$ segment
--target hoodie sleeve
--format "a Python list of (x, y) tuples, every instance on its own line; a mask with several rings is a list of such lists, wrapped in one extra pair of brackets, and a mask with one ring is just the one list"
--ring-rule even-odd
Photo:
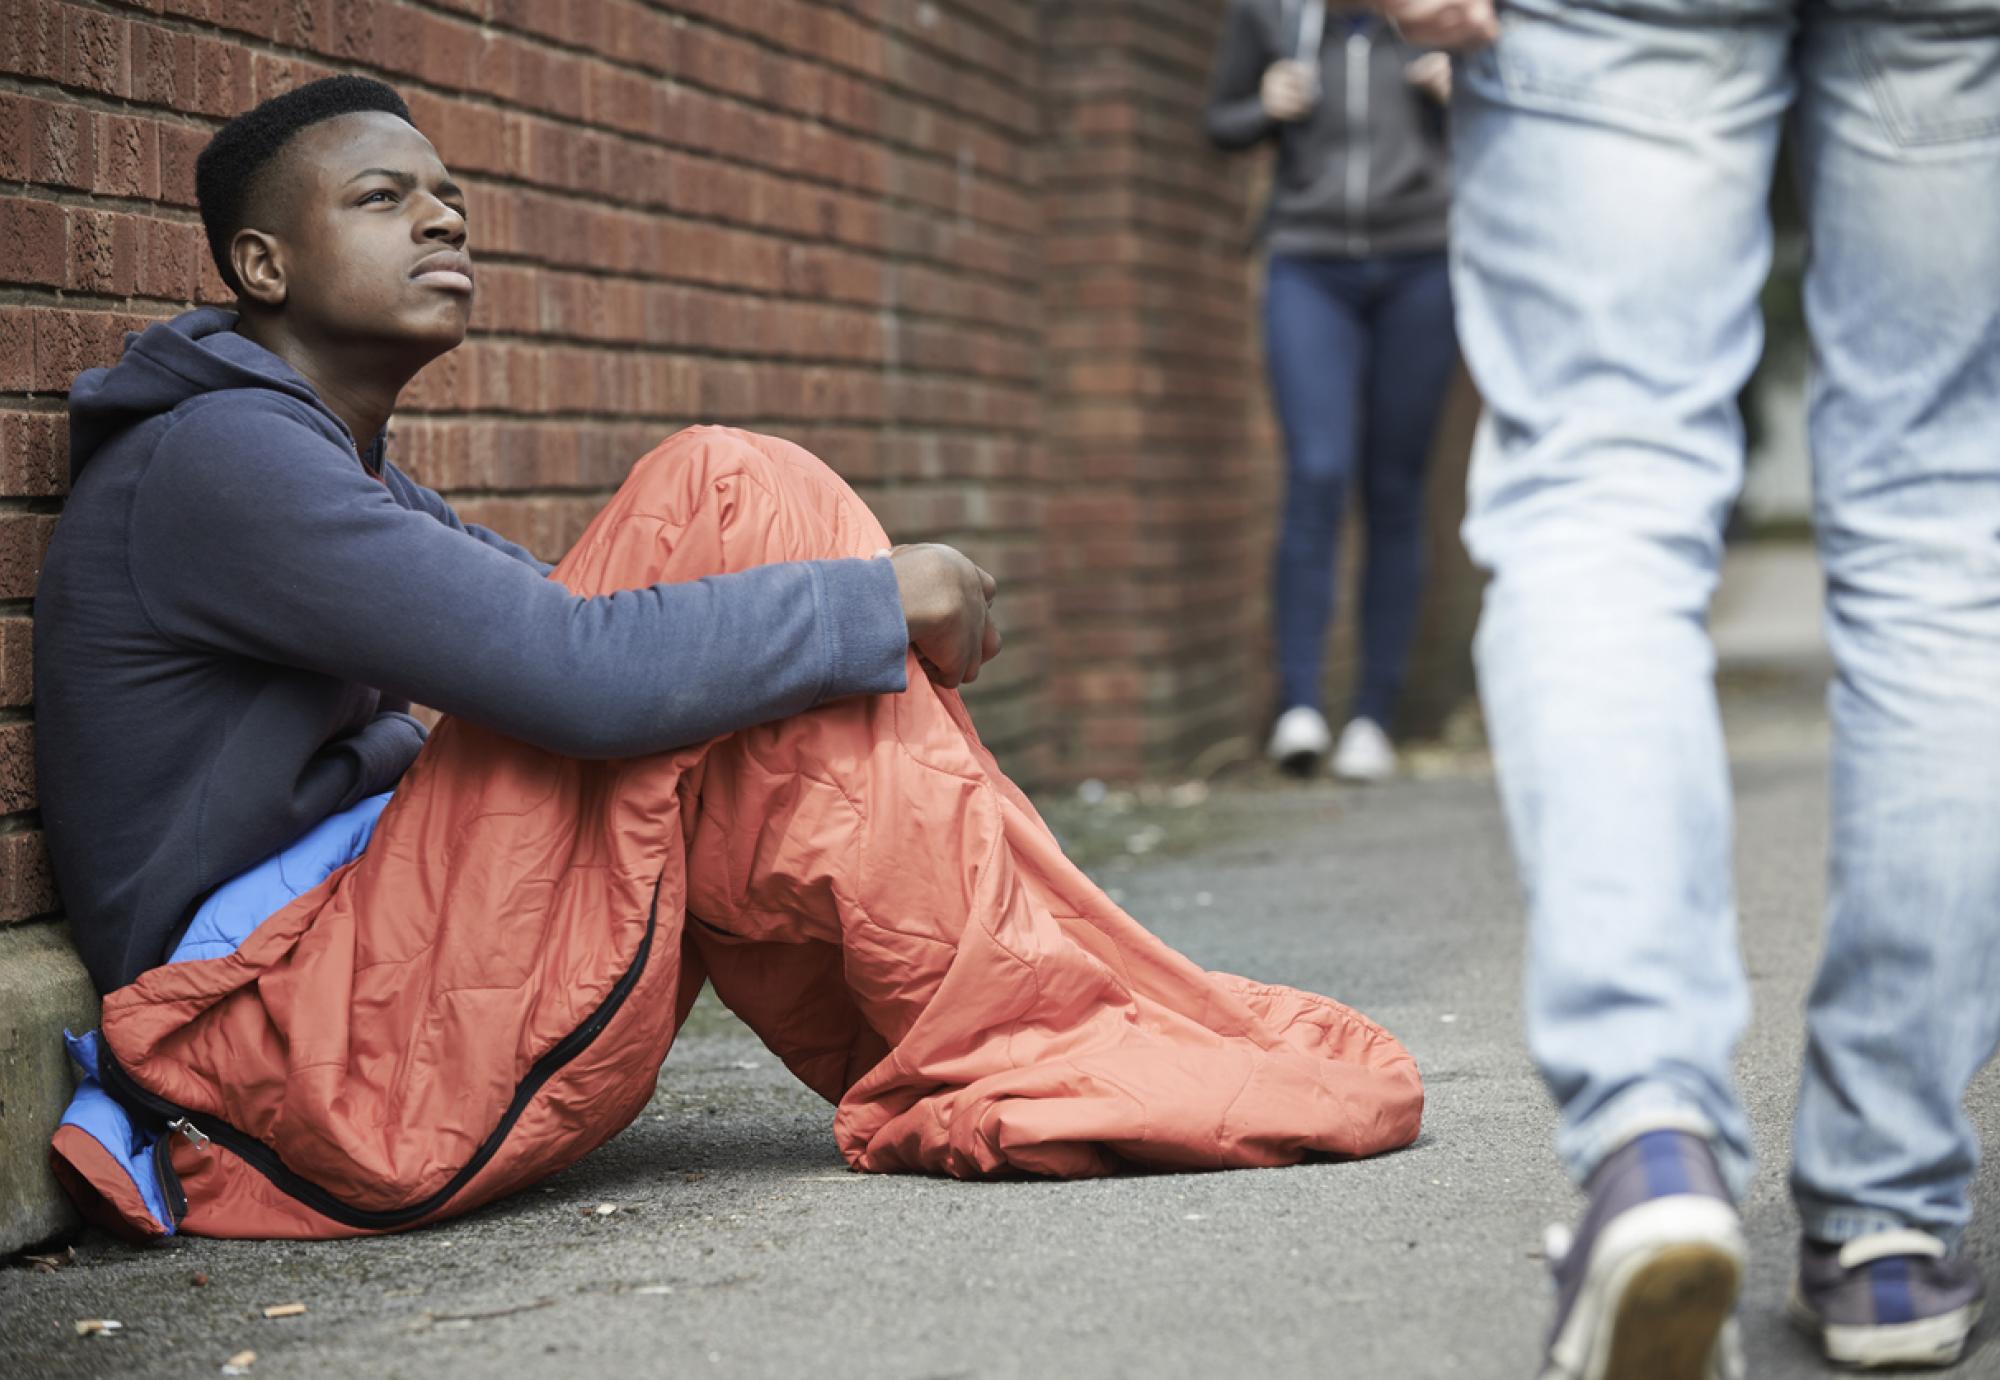
[(1211, 79), (1210, 97), (1205, 116), (1206, 131), (1212, 143), (1223, 150), (1237, 150), (1253, 146), (1277, 129), (1263, 108), (1260, 89), (1264, 71), (1275, 58), (1248, 0), (1232, 0), (1226, 16), (1222, 38)]
[(404, 711), (384, 708), (359, 730), (328, 745), (324, 755), (341, 758), (352, 764), (352, 784), (339, 801), (336, 809), (346, 809), (375, 793), (393, 788), (427, 742), (427, 730), (419, 719)]
[(483, 526), (465, 523), (441, 495), (411, 478), (391, 462), (384, 465), (384, 480), (400, 492), (408, 501), (405, 506), (416, 506), (453, 530), (463, 532), (510, 557), (532, 567), (545, 575), (553, 569), (552, 565), (541, 560), (526, 549)]
[(581, 598), (504, 551), (424, 513), (403, 507), (345, 451), (276, 401), (197, 410), (161, 440), (136, 496), (129, 559), (140, 596), (161, 633), (185, 645), (292, 666), (377, 687), (388, 697), (424, 703), (567, 756), (602, 758), (652, 753), (800, 712), (832, 698), (905, 689), (906, 630), (893, 570), (887, 561), (841, 560), (787, 563), (687, 582)]

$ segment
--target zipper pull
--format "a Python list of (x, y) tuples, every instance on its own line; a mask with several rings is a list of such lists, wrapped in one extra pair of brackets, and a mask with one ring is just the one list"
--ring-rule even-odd
[(194, 1125), (191, 1120), (184, 1116), (168, 1123), (167, 1128), (168, 1132), (177, 1132), (185, 1136), (189, 1143), (196, 1151), (206, 1153), (211, 1143), (211, 1138)]

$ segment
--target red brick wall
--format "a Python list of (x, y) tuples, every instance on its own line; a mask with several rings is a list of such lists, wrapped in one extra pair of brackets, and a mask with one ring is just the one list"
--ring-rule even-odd
[(1224, 160), (1207, 148), (1199, 116), (1220, 7), (1159, 0), (1047, 6), (1046, 314), (1050, 445), (1056, 455), (1048, 532), (1058, 639), (1052, 644), (1051, 727), (1069, 774), (1118, 777), (1183, 768), (1205, 752), (1259, 731), (1269, 690), (1265, 575), (1275, 481), (1251, 313), (1248, 179), (1258, 160)]
[(67, 485), (62, 392), (78, 369), (113, 360), (123, 331), (222, 294), (193, 212), (193, 158), (221, 118), (328, 71), (362, 71), (395, 83), (468, 191), (482, 283), (472, 340), (418, 379), (396, 421), (394, 453), (468, 515), (558, 557), (639, 452), (679, 425), (716, 419), (786, 434), (817, 451), (859, 487), (897, 538), (956, 541), (999, 574), (1009, 647), (973, 695), (984, 732), (1010, 768), (1042, 782), (1178, 768), (1213, 742), (1259, 730), (1266, 692), (1262, 579), (1273, 474), (1251, 347), (1246, 159), (1226, 163), (1201, 146), (1198, 105), (1221, 0), (673, 0), (0, 0), (0, 922), (54, 909), (33, 806), (30, 603), (41, 553)]

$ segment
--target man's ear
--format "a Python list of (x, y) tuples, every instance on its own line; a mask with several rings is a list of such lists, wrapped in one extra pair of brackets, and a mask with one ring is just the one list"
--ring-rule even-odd
[(274, 236), (264, 231), (246, 228), (237, 232), (230, 244), (231, 262), (243, 297), (269, 309), (283, 306), (287, 296), (286, 273), (279, 244)]

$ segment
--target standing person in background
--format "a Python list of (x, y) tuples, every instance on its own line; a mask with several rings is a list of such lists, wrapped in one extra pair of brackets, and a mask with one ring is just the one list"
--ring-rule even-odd
[(1287, 486), (1275, 565), (1274, 616), (1281, 699), (1268, 754), (1290, 770), (1307, 771), (1335, 745), (1321, 705), (1322, 665), (1333, 608), (1337, 540), (1350, 487), (1358, 481), (1365, 519), (1360, 675), (1349, 718), (1331, 762), (1336, 776), (1370, 782), (1394, 775), (1397, 759), (1388, 735), (1411, 648), (1423, 575), (1426, 464), (1437, 414), (1457, 361), (1445, 248), (1449, 185), (1442, 106), (1449, 93), (1449, 66), (1441, 54), (1419, 55), (1370, 10), (1329, 8), (1317, 0), (1231, 0), (1205, 122), (1213, 143), (1230, 151), (1274, 141), (1278, 160), (1264, 232), (1269, 257), (1265, 311), (1268, 366), (1287, 457)]

